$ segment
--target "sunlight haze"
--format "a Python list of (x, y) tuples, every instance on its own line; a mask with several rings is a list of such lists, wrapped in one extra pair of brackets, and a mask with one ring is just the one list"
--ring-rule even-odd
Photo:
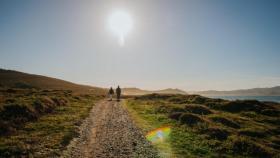
[(273, 0), (268, 3), (264, 0), (236, 0), (232, 1), (220, 0), (176, 0), (172, 1), (166, 0), (126, 0), (116, 1), (112, 0), (72, 1), (63, 0), (59, 1), (52, 0), (46, 1), (27, 0), (19, 1), (0, 1), (0, 67), (2, 68), (49, 76), (77, 83), (103, 87), (117, 86), (126, 87), (137, 87), (150, 90), (168, 88), (179, 88), (187, 91), (204, 90), (222, 90), (241, 89), (259, 87), (270, 87), (280, 85), (280, 29), (280, 22), (279, 1)]

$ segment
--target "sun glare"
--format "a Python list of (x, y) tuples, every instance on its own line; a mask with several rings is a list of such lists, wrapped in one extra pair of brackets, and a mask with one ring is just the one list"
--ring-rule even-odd
[(125, 42), (124, 38), (132, 28), (132, 21), (131, 17), (127, 12), (123, 11), (116, 11), (110, 16), (109, 21), (109, 26), (111, 30), (114, 34), (118, 36), (120, 45), (123, 46)]

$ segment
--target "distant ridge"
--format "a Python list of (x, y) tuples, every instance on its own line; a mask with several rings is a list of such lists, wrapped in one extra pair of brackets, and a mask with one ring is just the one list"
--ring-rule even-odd
[(280, 86), (274, 86), (276, 87), (266, 88), (261, 88), (243, 89), (239, 90), (225, 91), (217, 91), (213, 90), (205, 91), (192, 92), (193, 94), (197, 94), (207, 96), (280, 96)]
[(126, 95), (143, 95), (155, 93), (160, 94), (187, 94), (187, 92), (183, 91), (184, 90), (169, 88), (161, 90), (153, 90), (155, 91), (144, 90), (137, 88), (123, 88), (123, 94)]
[(32, 74), (11, 70), (0, 69), (0, 88), (25, 88), (46, 89), (67, 90), (72, 90), (73, 92), (86, 93), (104, 93), (105, 95), (105, 90), (102, 88), (95, 87), (83, 85), (81, 85), (66, 81), (59, 79), (44, 76)]

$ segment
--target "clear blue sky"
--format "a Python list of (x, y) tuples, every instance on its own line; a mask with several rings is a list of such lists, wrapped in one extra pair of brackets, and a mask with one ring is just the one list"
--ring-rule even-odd
[[(119, 85), (129, 87), (139, 87), (145, 89), (158, 89), (170, 87), (188, 90), (205, 90), (209, 89), (224, 90), (258, 87), (268, 87), (280, 84), (280, 0), (274, 0), (151, 0), (135, 0), (119, 1), (113, 0), (109, 1), (103, 0), (96, 1), (56, 0), (41, 1), (35, 0), (1, 0), (0, 5), (0, 67), (59, 78), (78, 83), (106, 87)], [(121, 47), (112, 33), (107, 26), (108, 18), (115, 9), (124, 10), (129, 13), (133, 21), (133, 27), (126, 38), (125, 46)]]

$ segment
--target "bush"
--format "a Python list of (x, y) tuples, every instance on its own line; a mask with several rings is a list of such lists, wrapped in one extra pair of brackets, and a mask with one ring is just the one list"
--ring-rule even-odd
[(182, 112), (175, 112), (171, 113), (168, 117), (170, 118), (178, 121), (182, 114), (185, 114)]
[(15, 131), (15, 130), (12, 126), (11, 128), (11, 124), (7, 121), (4, 121), (0, 120), (0, 135), (6, 135), (11, 133)]
[(1, 119), (6, 120), (13, 120), (17, 118), (17, 119), (21, 118), (29, 120), (35, 119), (37, 118), (33, 111), (25, 105), (13, 104), (7, 104), (3, 106), (3, 110), (1, 110), (0, 115)]
[(278, 126), (280, 126), (280, 118), (268, 118), (266, 119), (260, 120), (258, 121), (264, 123), (268, 123)]
[(188, 113), (185, 113), (181, 115), (179, 119), (181, 123), (189, 125), (193, 125), (198, 123), (205, 122), (204, 120), (197, 115)]
[(173, 103), (180, 104), (188, 103), (188, 101), (185, 97), (184, 95), (184, 97), (180, 95), (176, 96), (178, 95), (174, 96), (168, 99), (168, 101)]
[(4, 157), (2, 158), (9, 157), (19, 157), (17, 158), (22, 157), (27, 157), (27, 154), (26, 156), (25, 151), (22, 146), (8, 146), (6, 147), (0, 147), (0, 156), (1, 158)]
[(15, 83), (13, 87), (16, 88), (26, 89), (30, 89), (35, 88), (35, 87), (29, 84), (21, 82), (16, 82), (18, 83)]
[(68, 131), (64, 136), (62, 140), (61, 144), (64, 146), (68, 145), (73, 138), (78, 136), (80, 134), (74, 130), (72, 131)]
[(200, 104), (204, 104), (208, 99), (208, 98), (197, 95), (188, 95), (186, 99), (187, 99), (189, 103)]
[(248, 111), (246, 112), (241, 112), (240, 114), (247, 117), (251, 118), (255, 118), (259, 115), (255, 112), (253, 111)]
[(56, 105), (56, 103), (51, 99), (47, 97), (41, 97), (43, 98), (39, 98), (34, 101), (33, 106), (36, 111), (40, 113), (45, 113), (45, 112), (49, 113), (52, 112), (53, 109)]
[(140, 96), (135, 97), (135, 100), (139, 100), (137, 99), (144, 100), (156, 100), (163, 99), (167, 99), (173, 96), (174, 95), (164, 94), (158, 94), (154, 93), (152, 94), (151, 94)]
[(16, 93), (16, 90), (12, 89), (7, 89), (6, 92), (9, 93)]
[(62, 98), (52, 98), (52, 100), (55, 104), (59, 106), (63, 106), (67, 105), (67, 101), (68, 102), (66, 99)]
[(158, 113), (170, 113), (171, 112), (171, 108), (164, 105), (159, 105), (161, 106), (157, 106), (155, 109), (155, 112)]
[(265, 109), (261, 111), (261, 114), (269, 116), (275, 117), (279, 116), (280, 112), (280, 111), (278, 111), (274, 109)]
[(205, 134), (206, 134), (212, 139), (224, 140), (227, 139), (227, 138), (229, 135), (230, 134), (227, 130), (215, 127), (215, 128), (213, 127), (209, 127), (211, 128), (205, 129), (204, 131), (200, 131)]
[(199, 114), (202, 115), (206, 115), (214, 113), (207, 107), (202, 105), (194, 104), (189, 104), (185, 106), (185, 110), (191, 113)]
[(259, 131), (256, 129), (243, 129), (238, 132), (240, 136), (241, 135), (250, 136), (250, 137), (263, 138), (266, 136), (266, 132), (264, 131)]
[(219, 116), (215, 116), (210, 118), (212, 121), (220, 123), (228, 127), (235, 128), (240, 128), (240, 125), (237, 123), (233, 121), (223, 117)]
[(232, 149), (234, 153), (240, 154), (243, 155), (251, 155), (255, 157), (264, 158), (264, 157), (267, 158), (274, 156), (273, 155), (272, 153), (263, 147), (255, 143), (254, 142), (244, 138), (242, 138), (240, 139), (234, 140), (233, 143)]
[(186, 110), (182, 107), (172, 107), (171, 111), (172, 113), (175, 112), (186, 112)]
[(223, 104), (222, 103), (220, 107), (219, 105), (220, 110), (222, 110), (235, 113), (237, 112), (248, 111), (254, 111), (258, 113), (262, 110), (266, 108), (266, 105), (264, 103), (254, 100), (238, 100), (236, 101), (231, 101)]

